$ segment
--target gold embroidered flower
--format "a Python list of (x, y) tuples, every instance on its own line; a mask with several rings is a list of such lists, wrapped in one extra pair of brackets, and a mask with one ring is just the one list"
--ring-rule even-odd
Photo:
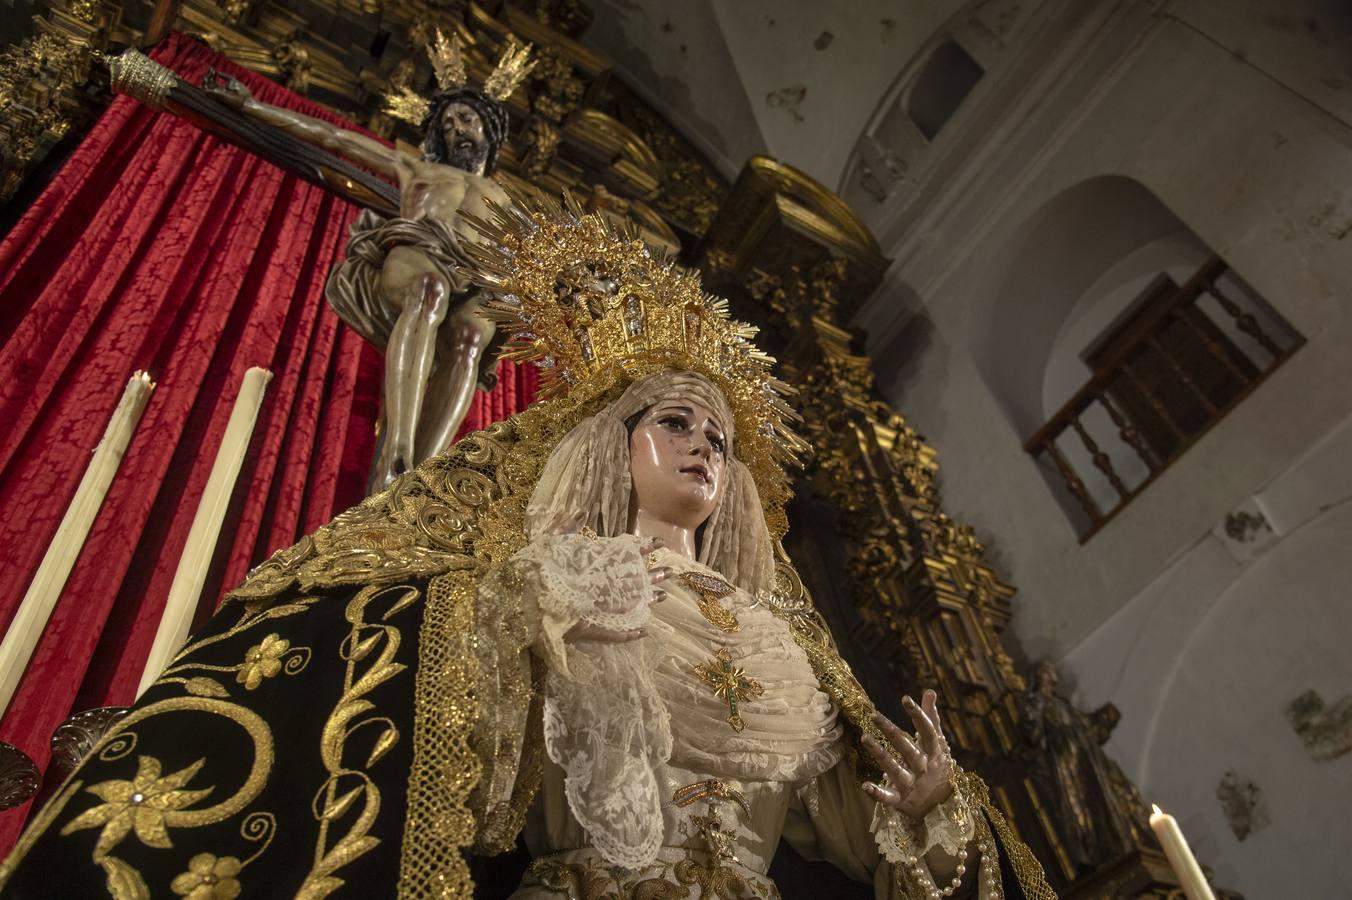
[(174, 893), (190, 900), (234, 900), (242, 891), (237, 877), (242, 867), (238, 858), (228, 856), (219, 858), (209, 853), (199, 853), (190, 860), (187, 871), (177, 876), (170, 885)]
[(281, 638), (279, 634), (273, 633), (264, 637), (261, 643), (250, 648), (245, 655), (245, 661), (236, 676), (236, 681), (245, 684), (247, 690), (254, 690), (264, 679), (276, 676), (281, 670), (282, 665), (280, 659), (290, 647), (290, 641)]
[(212, 788), (191, 791), (182, 789), (203, 766), (206, 759), (201, 759), (185, 769), (164, 777), (160, 777), (161, 765), (156, 758), (138, 755), (138, 771), (131, 781), (116, 779), (89, 786), (86, 790), (106, 802), (82, 813), (63, 827), (61, 833), (65, 835), (81, 829), (103, 826), (93, 853), (93, 860), (99, 861), (132, 830), (147, 847), (172, 848), (166, 825), (166, 813), (183, 809), (212, 792)]

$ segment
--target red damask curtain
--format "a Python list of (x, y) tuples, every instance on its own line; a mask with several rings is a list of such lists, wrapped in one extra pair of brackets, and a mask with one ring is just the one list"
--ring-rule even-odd
[[(274, 371), (217, 551), (198, 624), (251, 566), (363, 497), (379, 400), (381, 358), (338, 320), (321, 298), (326, 274), (341, 256), (355, 208), (232, 146), (126, 98), (118, 98), (0, 246), (0, 549), (0, 625), (10, 622), (132, 371), (148, 369), (158, 385), (22, 683), (0, 725), (0, 735), (46, 767), (51, 731), (75, 710), (132, 702), (180, 554), (243, 374), (255, 364)], [(262, 100), (338, 123), (338, 116), (176, 34), (156, 51), (154, 58), (195, 82), (211, 67), (235, 74)], [(526, 406), (535, 395), (535, 371), (503, 363), (496, 391), (478, 395), (466, 428), (480, 427)], [(11, 845), (27, 813), (23, 807), (0, 815), (0, 849)]]

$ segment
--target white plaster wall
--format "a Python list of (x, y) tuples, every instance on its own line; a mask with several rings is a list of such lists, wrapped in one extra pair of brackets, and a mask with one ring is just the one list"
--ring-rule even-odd
[[(1213, 535), (1206, 537), (1061, 661), (1078, 683), (1076, 701), (1088, 709), (1112, 700), (1124, 716), (1107, 749), (1136, 781), (1146, 798), (1176, 813), (1200, 856), (1217, 870), (1220, 883), (1243, 890), (1249, 900), (1352, 896), (1352, 857), (1339, 851), (1352, 836), (1345, 807), (1352, 792), (1352, 756), (1324, 762), (1313, 761), (1285, 720), (1285, 706), (1299, 694), (1315, 688), (1329, 705), (1352, 692), (1352, 604), (1348, 603), (1352, 574), (1352, 559), (1347, 552), (1352, 529), (1352, 422), (1351, 418), (1255, 499), (1278, 531), (1255, 558), (1240, 564)], [(1261, 788), (1271, 824), (1239, 842), (1224, 819), (1214, 791), (1227, 768), (1255, 782)]]
[[(1313, 764), (1284, 720), (1283, 707), (1301, 691), (1317, 687), (1330, 703), (1352, 691), (1348, 592), (1352, 538), (1352, 423), (1352, 384), (1352, 189), (1352, 129), (1326, 92), (1296, 89), (1324, 56), (1299, 61), (1300, 42), (1274, 50), (1265, 44), (1266, 16), (1287, 14), (1278, 3), (1240, 3), (1221, 37), (1204, 32), (1223, 18), (1216, 3), (1150, 4), (1104, 0), (1098, 27), (1053, 63), (1072, 73), (986, 130), (999, 138), (971, 151), (966, 163), (877, 221), (897, 265), (857, 322), (870, 328), (881, 388), (939, 451), (944, 496), (952, 515), (976, 526), (999, 569), (1019, 588), (1013, 629), (1025, 656), (1058, 659), (1088, 706), (1113, 700), (1125, 716), (1110, 748), (1150, 797), (1174, 811), (1221, 882), (1254, 898), (1350, 897), (1345, 806), (1352, 759)], [(1023, 442), (1073, 379), (1063, 353), (1098, 314), (1076, 304), (1130, 269), (1132, 258), (1176, 233), (1179, 224), (1228, 263), (1305, 337), (1308, 344), (1101, 531), (1083, 545)], [(1256, 780), (1267, 793), (1275, 823), (1239, 845), (1222, 819), (1214, 789), (1227, 767)], [(1254, 559), (1242, 563), (1212, 531), (1241, 504), (1262, 510), (1281, 534)], [(1249, 51), (1237, 54), (1233, 33), (1244, 34)]]
[[(967, 0), (828, 0), (816, 2), (772, 0), (683, 0), (678, 4), (641, 0), (595, 0), (595, 20), (582, 41), (613, 58), (625, 80), (672, 118), (726, 173), (735, 175), (750, 154), (763, 152), (803, 170), (827, 185), (835, 185), (858, 135), (896, 74)], [(769, 93), (800, 85), (807, 91), (794, 112), (768, 102)], [(819, 50), (817, 40), (828, 31), (831, 39)]]
[[(714, 0), (714, 7), (760, 129), (773, 156), (800, 169), (825, 184), (835, 186), (858, 137), (882, 96), (903, 66), (965, 3), (961, 0), (818, 0), (814, 2), (783, 2), (779, 0)], [(807, 94), (798, 109), (801, 119), (767, 102), (768, 94), (793, 85), (804, 85)], [(819, 51), (813, 44), (824, 31), (833, 36), (826, 48)]]
[[(643, 0), (594, 0), (595, 20), (583, 40), (615, 60), (625, 79), (669, 115), (726, 172), (736, 172), (750, 154), (764, 152), (797, 167), (831, 187), (839, 184), (862, 131), (894, 98), (894, 82), (945, 29), (957, 29), (965, 47), (989, 69), (999, 63), (1007, 38), (1038, 7), (1059, 6), (1054, 20), (1067, 26), (1100, 0), (1059, 3), (1023, 0), (689, 0), (674, 4)], [(1175, 0), (1164, 4), (1137, 0), (1135, 6), (1152, 7), (1217, 47), (1264, 72), (1344, 122), (1352, 121), (1352, 7), (1342, 0)], [(797, 116), (766, 101), (769, 93), (797, 84), (808, 89)], [(873, 203), (860, 196), (861, 212), (874, 213)], [(825, 31), (833, 37), (822, 50), (815, 43)]]
[(1352, 123), (1352, 76), (1348, 62), (1352, 57), (1352, 5), (1342, 0), (1224, 0), (1172, 0), (1163, 11), (1248, 62), (1345, 123)]
[[(993, 211), (978, 194), (925, 239), (932, 252), (915, 253), (893, 277), (923, 303), (924, 315), (898, 338), (872, 346), (884, 390), (941, 452), (946, 498), (953, 510), (989, 538), (1021, 594), (1015, 628), (1030, 654), (1062, 654), (1137, 593), (1243, 498), (1271, 479), (1351, 409), (1352, 357), (1342, 351), (1352, 340), (1344, 310), (1352, 279), (1352, 252), (1315, 214), (1352, 179), (1352, 133), (1230, 54), (1173, 22), (1156, 22), (1125, 68), (1049, 151), (1046, 130), (1016, 141), (1005, 167), (986, 170), (982, 176), (1018, 189)], [(1050, 228), (1039, 272), (1019, 265), (1030, 254), (1022, 239), (1040, 210), (1075, 185), (1104, 175), (1138, 181), (1307, 337), (1309, 344), (1089, 543), (1083, 547), (1021, 443), (1040, 422), (1010, 405), (1010, 380), (1030, 372), (1022, 409), (1042, 410), (1045, 362), (1059, 320), (1046, 327), (1043, 305), (1061, 303), (1066, 311), (1104, 269), (1090, 266), (1076, 277), (1070, 301), (1038, 293), (1037, 278), (1053, 283), (1113, 235), (1121, 211), (1105, 203), (1099, 224), (1075, 218), (1073, 228)], [(1001, 307), (1012, 293), (1020, 302)]]

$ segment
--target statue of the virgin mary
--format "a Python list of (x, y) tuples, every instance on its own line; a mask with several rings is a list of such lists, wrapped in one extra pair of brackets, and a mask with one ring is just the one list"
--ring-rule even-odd
[(544, 400), (511, 419), (470, 436), (257, 568), (45, 805), (0, 871), (2, 897), (472, 897), (471, 857), (508, 851), (523, 833), (533, 859), (515, 898), (778, 898), (767, 869), (781, 838), (875, 886), (878, 897), (1052, 897), (1036, 861), (1011, 833), (978, 777), (959, 771), (949, 755), (932, 692), (906, 704), (914, 735), (880, 717), (845, 664), (780, 546), (790, 485), (784, 468), (805, 451), (768, 358), (698, 281), (594, 214), (541, 201), (495, 211), (475, 277), (495, 293), (494, 316), (515, 335), (507, 354), (545, 368)]

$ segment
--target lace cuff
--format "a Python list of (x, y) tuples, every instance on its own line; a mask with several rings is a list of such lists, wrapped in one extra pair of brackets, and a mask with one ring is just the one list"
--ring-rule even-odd
[[(871, 828), (881, 855), (891, 865), (899, 887), (909, 880), (926, 897), (948, 897), (961, 885), (969, 855), (968, 846), (975, 836), (976, 826), (970, 805), (958, 787), (958, 771), (955, 766), (951, 780), (953, 791), (949, 798), (928, 812), (922, 822), (881, 803), (876, 804)], [(951, 884), (941, 891), (937, 886), (924, 858), (936, 846), (948, 856), (957, 860), (956, 875)]]
[(638, 537), (598, 538), (584, 534), (539, 536), (508, 563), (522, 593), (524, 614), (536, 623), (533, 644), (550, 668), (544, 684), (543, 734), (548, 757), (565, 771), (564, 790), (571, 812), (607, 863), (637, 869), (652, 862), (663, 840), (661, 798), (654, 770), (669, 759), (672, 747), (668, 715), (652, 679), (657, 653), (643, 640), (627, 642), (565, 642), (564, 634), (581, 621), (613, 630), (632, 630), (650, 622), (652, 590)]
[(575, 670), (579, 664), (588, 669), (586, 655), (567, 645), (563, 636), (578, 623), (590, 623), (614, 630), (630, 630), (643, 626), (650, 618), (649, 604), (653, 596), (637, 537), (631, 536), (603, 539), (580, 533), (539, 536), (507, 562), (504, 574), (521, 593), (523, 611), (533, 647), (545, 659), (551, 671), (569, 680), (588, 680), (591, 673)]
[[(979, 776), (953, 767), (950, 777), (954, 790), (953, 796), (927, 815), (920, 823), (881, 804), (876, 804), (872, 827), (879, 850), (892, 869), (894, 897), (950, 898), (961, 887), (972, 849), (979, 859), (975, 895), (982, 900), (1000, 900), (1007, 892), (1002, 866), (1007, 864), (1025, 897), (1052, 900), (1057, 896), (1048, 884), (1037, 859), (1015, 834), (1000, 810), (992, 803), (986, 785)], [(937, 886), (924, 856), (937, 847), (957, 862), (954, 879), (942, 889)], [(1001, 847), (1006, 858), (1001, 860)]]
[(889, 862), (895, 864), (911, 864), (923, 857), (937, 845), (950, 857), (958, 857), (972, 840), (975, 832), (974, 820), (965, 801), (956, 790), (948, 799), (928, 813), (923, 821), (918, 821), (881, 803), (876, 804), (872, 828), (880, 853)]

